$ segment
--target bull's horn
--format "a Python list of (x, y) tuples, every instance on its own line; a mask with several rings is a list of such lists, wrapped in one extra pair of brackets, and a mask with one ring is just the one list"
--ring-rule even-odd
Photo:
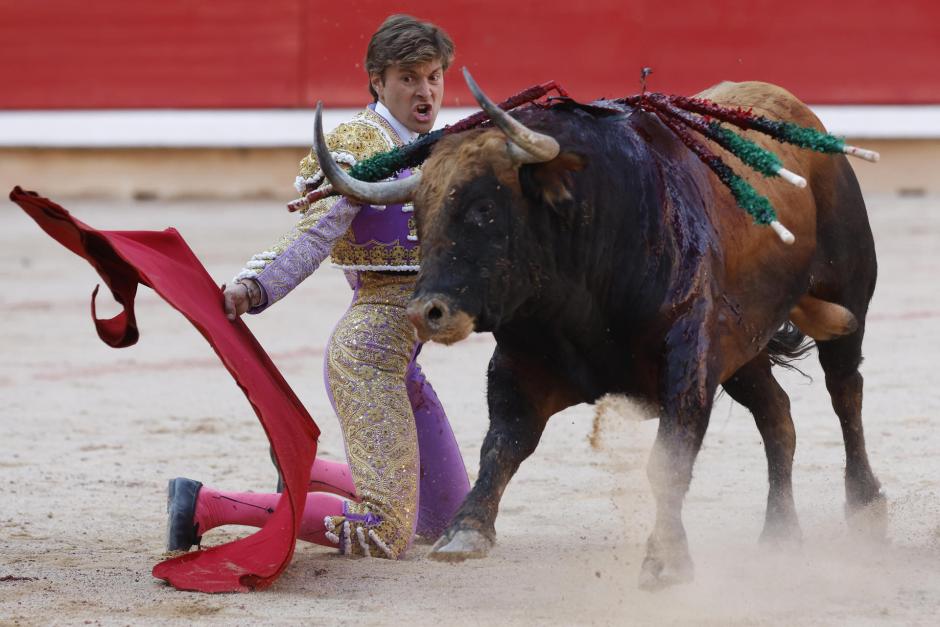
[(519, 151), (513, 151), (517, 160), (523, 163), (532, 163), (545, 162), (554, 158), (559, 154), (560, 148), (559, 143), (551, 136), (533, 131), (495, 105), (482, 91), (472, 77), (465, 66), (462, 71), (467, 84), (482, 109), (487, 113), (490, 118), (510, 139)]
[(415, 190), (420, 180), (420, 172), (406, 178), (381, 182), (368, 182), (355, 179), (338, 166), (331, 155), (326, 143), (322, 127), (322, 102), (318, 102), (315, 117), (314, 147), (318, 162), (326, 177), (338, 193), (363, 203), (374, 205), (384, 205), (408, 202), (413, 198)]

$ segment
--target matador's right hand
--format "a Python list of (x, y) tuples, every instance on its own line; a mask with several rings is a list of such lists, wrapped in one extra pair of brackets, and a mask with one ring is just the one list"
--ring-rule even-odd
[[(254, 281), (246, 280), (242, 280), (226, 286), (223, 293), (224, 299), (224, 308), (227, 318), (232, 321), (249, 310), (254, 305), (260, 303), (260, 287)], [(257, 295), (253, 294), (253, 288), (257, 291)]]

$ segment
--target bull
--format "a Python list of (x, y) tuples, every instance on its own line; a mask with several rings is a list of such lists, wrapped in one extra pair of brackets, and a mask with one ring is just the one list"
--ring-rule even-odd
[[(421, 271), (408, 312), (420, 340), (454, 343), (474, 332), (492, 332), (497, 343), (488, 368), (489, 428), (483, 443), (477, 482), (430, 556), (448, 561), (484, 556), (495, 541), (495, 522), (502, 493), (521, 463), (535, 450), (549, 417), (567, 407), (615, 392), (645, 400), (658, 409), (659, 427), (647, 469), (657, 509), (640, 574), (640, 587), (653, 589), (693, 579), (693, 566), (680, 513), (719, 385), (752, 413), (765, 445), (770, 481), (762, 540), (787, 542), (801, 538), (791, 483), (795, 436), (788, 398), (771, 369), (792, 346), (782, 329), (793, 328), (815, 339), (827, 389), (842, 428), (846, 455), (845, 489), (848, 513), (883, 510), (884, 498), (868, 460), (861, 418), (863, 380), (858, 371), (867, 310), (876, 283), (876, 255), (865, 206), (855, 175), (844, 157), (823, 155), (773, 143), (782, 161), (809, 181), (804, 190), (751, 174), (747, 181), (772, 202), (796, 239), (789, 246), (741, 212), (728, 190), (654, 114), (625, 105), (618, 114), (570, 101), (553, 106), (530, 106), (508, 114), (495, 107), (467, 74), (468, 84), (495, 125), (446, 137), (436, 144), (419, 177), (379, 183), (356, 181), (331, 162), (318, 124), (317, 155), (335, 189), (362, 202), (385, 204), (413, 197), (421, 249)], [(724, 106), (750, 108), (767, 117), (823, 129), (811, 110), (785, 89), (761, 82), (722, 83), (699, 95)], [(752, 140), (766, 147), (774, 140), (750, 133)]]

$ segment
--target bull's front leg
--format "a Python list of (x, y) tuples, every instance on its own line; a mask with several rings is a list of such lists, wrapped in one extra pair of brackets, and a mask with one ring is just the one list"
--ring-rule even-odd
[(641, 568), (639, 583), (641, 588), (651, 590), (690, 581), (695, 577), (681, 515), (684, 498), (691, 480), (693, 465), (706, 431), (718, 377), (710, 348), (716, 345), (712, 340), (705, 303), (697, 303), (691, 312), (677, 322), (667, 335), (660, 385), (661, 393), (661, 416), (656, 440), (648, 465), (648, 475), (656, 503), (655, 525), (647, 544), (647, 553)]
[(430, 557), (437, 560), (454, 561), (484, 557), (495, 542), (495, 522), (502, 493), (520, 465), (535, 449), (549, 417), (578, 401), (566, 383), (542, 365), (528, 358), (497, 347), (491, 360), (488, 372), (488, 398), (490, 425), (482, 446), (478, 478), (447, 530), (431, 550)]

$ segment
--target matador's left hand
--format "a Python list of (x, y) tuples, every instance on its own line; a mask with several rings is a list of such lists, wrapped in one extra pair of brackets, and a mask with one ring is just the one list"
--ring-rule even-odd
[(383, 522), (381, 517), (373, 513), (359, 514), (348, 511), (347, 504), (344, 504), (344, 515), (338, 516), (327, 516), (324, 520), (327, 539), (339, 546), (341, 553), (348, 555), (359, 555), (367, 557), (382, 557), (390, 559), (396, 559), (403, 550), (404, 546), (399, 549), (396, 545), (401, 543), (387, 542), (385, 539), (398, 535), (393, 525), (387, 522)]

